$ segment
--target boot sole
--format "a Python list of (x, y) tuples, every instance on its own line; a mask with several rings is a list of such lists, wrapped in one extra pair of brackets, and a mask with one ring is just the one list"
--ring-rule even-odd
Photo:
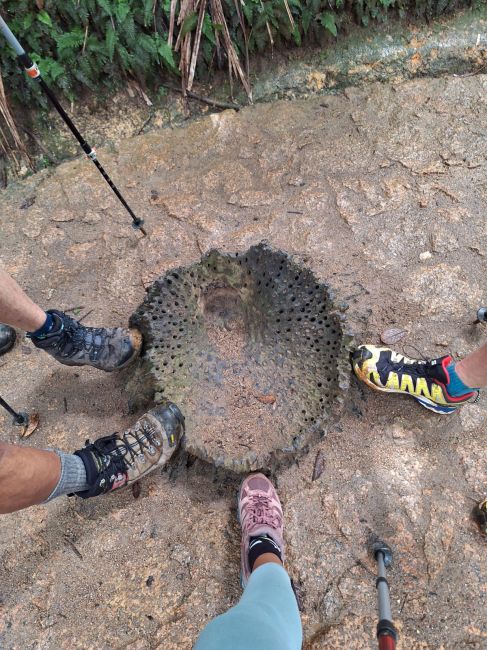
[(141, 352), (143, 342), (142, 335), (137, 329), (129, 329), (130, 338), (133, 349), (131, 356), (122, 364), (116, 367), (108, 369), (99, 366), (91, 362), (74, 362), (69, 360), (54, 356), (55, 360), (64, 365), (70, 367), (78, 367), (89, 366), (109, 373), (118, 371), (128, 366), (135, 361)]
[(378, 392), (390, 394), (397, 394), (412, 398), (425, 408), (441, 415), (448, 415), (454, 413), (460, 405), (454, 406), (439, 405), (425, 397), (420, 398), (410, 393), (398, 390), (379, 387), (372, 382), (358, 369), (354, 368), (354, 372), (358, 379), (374, 390)]

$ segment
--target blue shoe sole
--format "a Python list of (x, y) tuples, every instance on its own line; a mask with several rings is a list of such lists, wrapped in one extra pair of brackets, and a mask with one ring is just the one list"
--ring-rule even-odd
[(455, 412), (458, 407), (454, 406), (449, 406), (439, 405), (432, 402), (428, 400), (423, 398), (415, 397), (416, 401), (421, 405), (429, 410), (430, 410), (439, 414), (451, 414)]

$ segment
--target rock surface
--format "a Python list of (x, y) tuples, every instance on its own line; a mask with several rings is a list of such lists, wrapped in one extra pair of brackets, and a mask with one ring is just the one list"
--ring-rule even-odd
[[(80, 159), (30, 178), (2, 193), (0, 262), (44, 308), (73, 309), (90, 324), (123, 324), (139, 304), (149, 283), (172, 267), (194, 263), (212, 247), (235, 253), (263, 240), (303, 261), (319, 279), (330, 283), (350, 306), (346, 318), (358, 341), (378, 342), (381, 331), (394, 327), (408, 332), (396, 347), (412, 357), (411, 344), (428, 357), (466, 353), (485, 341), (484, 327), (472, 325), (478, 305), (485, 303), (487, 77), (481, 75), (351, 89), (337, 96), (278, 102), (211, 116), (180, 129), (156, 132), (123, 142), (117, 154), (100, 150), (100, 158), (145, 222), (151, 236), (140, 240), (92, 166)], [(393, 613), (401, 634), (400, 648), (484, 648), (487, 640), (485, 543), (469, 516), (474, 501), (487, 491), (485, 440), (487, 408), (483, 400), (448, 418), (440, 418), (405, 398), (378, 396), (353, 381), (340, 423), (307, 456), (275, 477), (285, 509), (288, 567), (301, 595), (306, 650), (338, 647), (375, 649), (376, 613), (374, 567), (365, 550), (370, 530), (385, 538), (396, 550), (391, 576)], [(190, 649), (204, 624), (237, 601), (239, 594), (239, 539), (235, 513), (236, 481), (182, 455), (169, 468), (144, 480), (138, 500), (128, 491), (84, 502), (65, 498), (0, 519), (0, 646), (10, 649)], [(93, 370), (62, 367), (21, 338), (13, 352), (0, 359), (1, 395), (18, 407), (40, 410), (41, 425), (28, 444), (74, 450), (91, 438), (122, 429), (137, 417), (128, 411), (125, 387), (130, 371), (107, 376)], [(316, 451), (321, 451), (326, 462), (321, 476), (312, 482)], [(1, 419), (1, 439), (17, 441), (8, 419)]]

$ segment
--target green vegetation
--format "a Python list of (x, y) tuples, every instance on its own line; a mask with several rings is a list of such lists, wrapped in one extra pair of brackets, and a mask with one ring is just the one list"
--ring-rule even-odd
[[(426, 20), (472, 3), (468, 0), (191, 0), (185, 3), (181, 14), (181, 0), (57, 0), (3, 0), (1, 13), (19, 40), (40, 66), (45, 80), (55, 89), (71, 100), (85, 87), (95, 91), (114, 91), (128, 78), (134, 78), (144, 88), (157, 88), (159, 82), (169, 74), (182, 75), (184, 84), (190, 87), (193, 74), (204, 75), (214, 67), (228, 68), (228, 59), (235, 76), (245, 79), (248, 55), (275, 46), (310, 44), (323, 41), (325, 34), (335, 37), (352, 22), (367, 26), (373, 21), (385, 21), (390, 17), (407, 15)], [(45, 101), (36, 86), (20, 74), (15, 56), (2, 39), (0, 46), (3, 79), (9, 95), (25, 104)]]

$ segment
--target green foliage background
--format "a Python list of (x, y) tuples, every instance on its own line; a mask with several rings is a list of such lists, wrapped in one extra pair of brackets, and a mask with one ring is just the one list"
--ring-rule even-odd
[[(115, 91), (129, 75), (146, 87), (153, 88), (169, 73), (177, 74), (178, 57), (167, 44), (170, 0), (35, 0), (3, 0), (0, 4), (0, 12), (24, 47), (41, 67), (44, 78), (53, 87), (72, 100), (83, 87), (96, 91)], [(284, 0), (242, 0), (241, 7), (247, 23), (249, 53), (263, 52), (270, 47), (269, 27), (276, 45), (312, 43), (320, 42), (325, 34), (336, 36), (345, 25), (353, 22), (366, 26), (373, 21), (385, 21), (391, 16), (410, 16), (426, 20), (480, 0), (288, 0), (296, 28), (291, 28)], [(0, 42), (1, 72), (9, 95), (27, 105), (45, 101), (34, 83), (30, 82), (21, 74), (15, 56), (2, 38)], [(208, 2), (204, 23), (198, 71), (203, 74), (216, 65), (215, 35), (222, 26), (213, 23)], [(234, 0), (221, 0), (232, 39), (241, 54), (245, 51), (245, 43)], [(186, 18), (181, 28), (184, 33), (195, 29), (197, 20), (195, 14)]]

